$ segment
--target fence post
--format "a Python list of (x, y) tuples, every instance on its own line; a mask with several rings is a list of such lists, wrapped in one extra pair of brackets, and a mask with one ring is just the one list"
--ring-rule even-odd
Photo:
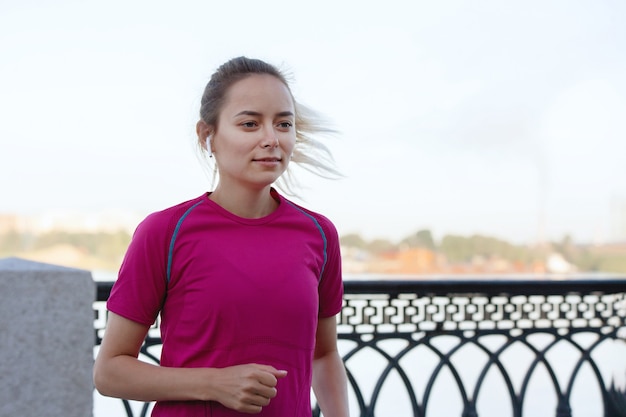
[(25, 416), (80, 417), (93, 416), (93, 392), (92, 375), (94, 337), (93, 323), (94, 317), (95, 284), (89, 271), (75, 269), (29, 261), (17, 258), (3, 258), (0, 262), (0, 416)]

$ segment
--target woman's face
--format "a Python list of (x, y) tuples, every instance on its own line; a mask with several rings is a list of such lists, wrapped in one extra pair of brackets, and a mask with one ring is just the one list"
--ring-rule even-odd
[(253, 74), (235, 83), (229, 89), (214, 132), (211, 143), (213, 154), (216, 160), (220, 176), (220, 186), (243, 186), (249, 188), (264, 188), (277, 180), (287, 168), (296, 140), (294, 103), (288, 88), (278, 79), (270, 75)]

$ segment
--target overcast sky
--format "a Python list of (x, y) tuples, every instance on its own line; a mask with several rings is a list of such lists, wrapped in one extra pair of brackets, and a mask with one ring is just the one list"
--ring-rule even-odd
[(209, 189), (210, 181), (195, 153), (195, 130), (201, 93), (211, 73), (224, 61), (240, 54), (265, 59), (291, 73), (295, 98), (325, 115), (342, 134), (327, 142), (346, 178), (335, 182), (302, 176), (305, 186), (298, 201), (329, 216), (341, 233), (360, 232), (364, 237), (399, 239), (426, 227), (438, 238), (448, 233), (490, 235), (519, 242), (533, 242), (542, 236), (559, 240), (565, 233), (582, 242), (603, 241), (619, 237), (616, 206), (626, 206), (626, 2), (620, 1), (329, 1), (84, 1), (0, 0), (0, 213), (40, 213), (52, 210), (126, 209), (146, 214), (197, 196)]

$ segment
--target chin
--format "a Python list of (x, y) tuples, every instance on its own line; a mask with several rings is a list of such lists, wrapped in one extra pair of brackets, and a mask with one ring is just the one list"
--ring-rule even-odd
[(270, 176), (259, 176), (249, 182), (255, 184), (258, 188), (262, 188), (273, 185), (280, 177), (281, 176), (276, 176), (274, 175)]

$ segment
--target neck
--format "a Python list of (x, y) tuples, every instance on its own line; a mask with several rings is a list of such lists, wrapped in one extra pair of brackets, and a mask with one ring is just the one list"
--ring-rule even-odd
[(225, 188), (219, 183), (214, 191), (210, 194), (209, 198), (226, 210), (240, 217), (253, 219), (265, 217), (275, 211), (278, 205), (277, 201), (270, 194), (271, 187), (269, 186), (257, 190)]

